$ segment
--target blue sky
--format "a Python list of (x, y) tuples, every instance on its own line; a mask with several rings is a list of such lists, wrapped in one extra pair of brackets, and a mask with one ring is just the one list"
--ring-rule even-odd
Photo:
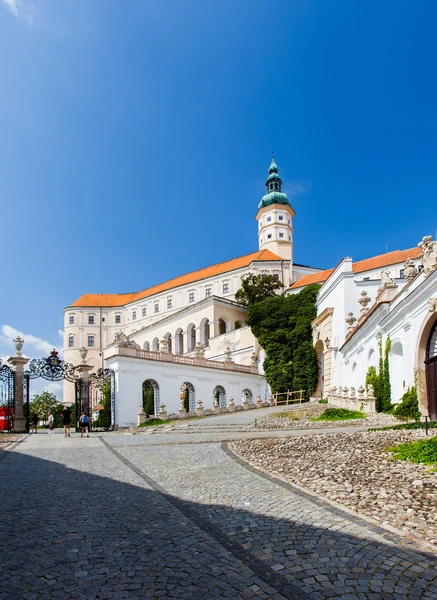
[[(0, 298), (0, 323), (51, 345), (59, 345), (63, 308), (85, 292), (119, 292), (139, 290), (182, 273), (257, 250), (256, 207), (262, 195), (272, 149), (294, 209), (295, 262), (328, 268), (347, 254), (357, 260), (393, 249), (414, 247), (424, 234), (436, 234), (437, 46), (435, 31), (437, 4), (434, 0), (373, 1), (327, 0), (128, 0), (0, 0), (0, 172), (2, 284)], [(11, 328), (0, 335), (0, 356), (10, 351)], [(28, 352), (41, 355), (40, 346), (27, 343)]]

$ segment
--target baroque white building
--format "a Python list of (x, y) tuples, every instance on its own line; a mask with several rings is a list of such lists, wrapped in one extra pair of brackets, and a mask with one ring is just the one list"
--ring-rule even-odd
[[(256, 215), (258, 230), (258, 251), (195, 271), (134, 293), (100, 294), (84, 294), (64, 310), (64, 360), (76, 365), (81, 362), (79, 350), (83, 346), (88, 349), (87, 363), (95, 370), (108, 364), (118, 369), (120, 360), (116, 357), (116, 335), (122, 334), (130, 347), (143, 352), (138, 354), (136, 365), (141, 364), (141, 377), (153, 380), (153, 385), (158, 385), (170, 412), (176, 412), (179, 399), (164, 382), (173, 368), (174, 373), (180, 370), (179, 366), (160, 365), (161, 378), (156, 374), (157, 365), (144, 357), (157, 357), (168, 352), (177, 356), (194, 357), (196, 347), (202, 347), (202, 357), (215, 362), (224, 362), (229, 351), (232, 364), (244, 366), (249, 372), (255, 355), (262, 374), (263, 353), (249, 327), (245, 326), (246, 310), (235, 301), (235, 294), (241, 285), (241, 278), (250, 273), (272, 275), (287, 288), (305, 276), (316, 274), (320, 270), (293, 262), (293, 218), (295, 214), (286, 194), (281, 191), (282, 181), (273, 158), (266, 183), (266, 193), (260, 201)], [(201, 386), (205, 408), (212, 407), (214, 382), (219, 377), (217, 369), (208, 386)], [(265, 398), (267, 391), (263, 377), (263, 385), (257, 380), (251, 391), (253, 398), (260, 393)], [(64, 402), (74, 402), (73, 385), (66, 381), (64, 385)], [(227, 385), (234, 398), (239, 384), (233, 374)], [(135, 397), (135, 411), (141, 403), (141, 386), (136, 386), (135, 391), (129, 390)], [(239, 397), (247, 387), (247, 382), (242, 382)]]
[(327, 397), (334, 403), (344, 406), (359, 406), (363, 403), (366, 374), (370, 366), (378, 367), (379, 358), (379, 343), (384, 348), (389, 337), (391, 344), (389, 359), (392, 403), (398, 403), (407, 389), (417, 385), (421, 414), (437, 421), (437, 242), (433, 241), (431, 236), (425, 236), (416, 248), (392, 252), (354, 263), (351, 258), (344, 258), (335, 268), (302, 278), (290, 286), (288, 293), (296, 293), (306, 285), (317, 282), (321, 284), (317, 302), (317, 317), (313, 324), (313, 339), (319, 359), (319, 381), (316, 396)]

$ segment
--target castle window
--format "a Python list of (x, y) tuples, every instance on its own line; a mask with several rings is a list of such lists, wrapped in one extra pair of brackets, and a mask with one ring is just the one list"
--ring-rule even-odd
[(74, 347), (74, 336), (69, 336), (68, 343), (68, 347)]
[(271, 222), (272, 218), (271, 217), (267, 217), (267, 222)]
[(223, 294), (225, 294), (229, 293), (229, 283), (224, 283), (223, 286)]
[(273, 274), (274, 279), (277, 281), (279, 281), (279, 274)]
[(279, 233), (279, 238), (284, 238), (284, 234), (283, 233)]
[(93, 335), (89, 335), (88, 338), (88, 347), (94, 347), (95, 343), (94, 345), (94, 337)]
[(291, 220), (289, 219), (288, 218), (288, 223), (291, 224)]
[(116, 324), (120, 324), (121, 322), (121, 315), (117, 314), (119, 315), (115, 315), (115, 322)]
[(169, 298), (167, 301), (167, 308), (170, 309), (172, 308), (172, 298)]
[(145, 317), (147, 313), (146, 307), (143, 307), (142, 310), (142, 317)]
[(283, 221), (284, 217), (281, 215), (278, 217), (280, 221)]
[(272, 234), (268, 234), (267, 237), (267, 239), (271, 239), (272, 238)]
[(74, 315), (70, 315), (69, 318), (69, 323), (70, 325), (74, 324)]
[(401, 279), (402, 279), (406, 278), (404, 276), (404, 269), (400, 269), (400, 275), (399, 275)]
[(208, 298), (211, 296), (211, 288), (207, 288), (205, 291), (205, 297)]
[(363, 278), (363, 281), (369, 281), (370, 279), (370, 277), (367, 277)]
[(154, 311), (155, 313), (159, 313), (159, 305), (157, 302), (154, 306)]
[(88, 318), (88, 324), (90, 325), (94, 325), (95, 321), (95, 317), (93, 315), (89, 315)]
[(190, 303), (194, 302), (195, 296), (194, 292), (190, 292), (189, 295), (189, 301)]
[(136, 310), (132, 312), (132, 320), (136, 320), (137, 314)]

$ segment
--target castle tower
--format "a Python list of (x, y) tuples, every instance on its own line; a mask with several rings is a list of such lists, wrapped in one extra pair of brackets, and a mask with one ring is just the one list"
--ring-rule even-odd
[(287, 195), (281, 191), (282, 181), (278, 173), (278, 169), (273, 156), (269, 170), (269, 175), (266, 181), (267, 192), (260, 201), (256, 218), (258, 225), (259, 250), (267, 249), (285, 260), (290, 261), (290, 276), (291, 274), (293, 256), (292, 223), (292, 219), (295, 214), (291, 206)]

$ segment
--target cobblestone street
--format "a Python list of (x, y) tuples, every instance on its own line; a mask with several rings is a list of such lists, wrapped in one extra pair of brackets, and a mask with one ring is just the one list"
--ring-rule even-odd
[[(437, 557), (427, 545), (408, 540), (257, 471), (240, 462), (221, 441), (210, 442), (200, 426), (196, 434), (171, 433), (148, 435), (92, 434), (89, 440), (76, 434), (66, 440), (62, 434), (29, 436), (2, 453), (0, 474), (1, 492), (2, 574), (0, 600), (17, 598), (44, 600), (146, 598), (225, 598), (320, 599), (324, 598), (408, 600), (437, 598)], [(242, 436), (225, 431), (222, 439)]]

